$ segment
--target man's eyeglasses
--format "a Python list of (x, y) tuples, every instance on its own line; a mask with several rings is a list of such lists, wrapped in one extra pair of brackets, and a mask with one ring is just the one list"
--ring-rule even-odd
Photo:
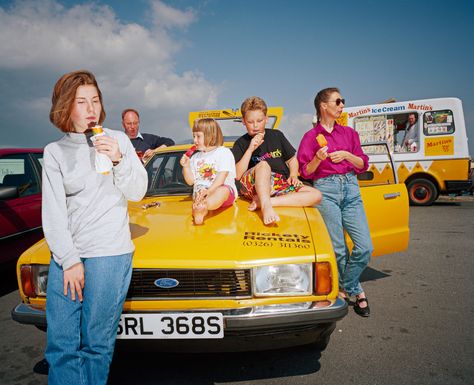
[(341, 103), (345, 105), (345, 99), (343, 98), (339, 98), (333, 101), (328, 101), (328, 103), (331, 102), (335, 102), (337, 107), (338, 106), (341, 104)]

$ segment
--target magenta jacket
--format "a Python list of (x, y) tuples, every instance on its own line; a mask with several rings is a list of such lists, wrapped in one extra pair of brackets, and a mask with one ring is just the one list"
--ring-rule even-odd
[[(368, 169), (368, 157), (362, 150), (358, 133), (350, 127), (340, 125), (336, 123), (332, 132), (328, 133), (322, 125), (319, 123), (306, 133), (302, 139), (297, 153), (297, 157), (299, 164), (299, 171), (302, 178), (307, 179), (314, 180), (326, 177), (335, 174), (344, 174), (353, 171), (357, 174), (364, 172)], [(351, 163), (345, 160), (340, 163), (336, 164), (331, 161), (329, 157), (322, 161), (314, 173), (307, 174), (306, 170), (306, 166), (313, 158), (317, 151), (321, 148), (316, 139), (317, 134), (324, 135), (328, 144), (328, 153), (335, 151), (344, 150), (349, 152), (361, 158), (364, 162), (364, 168), (358, 169)]]

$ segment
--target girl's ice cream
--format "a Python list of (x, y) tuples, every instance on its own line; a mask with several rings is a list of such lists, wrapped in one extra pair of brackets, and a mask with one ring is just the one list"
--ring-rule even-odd
[(187, 157), (191, 157), (194, 152), (195, 152), (197, 147), (195, 146), (197, 145), (192, 145), (194, 146), (191, 146), (185, 154)]
[[(107, 156), (96, 151), (95, 158), (95, 168), (97, 173), (105, 174), (109, 173), (113, 166), (111, 159)], [(93, 135), (90, 139), (94, 141), (97, 137), (104, 136), (105, 134), (101, 125), (96, 125), (91, 128)]]

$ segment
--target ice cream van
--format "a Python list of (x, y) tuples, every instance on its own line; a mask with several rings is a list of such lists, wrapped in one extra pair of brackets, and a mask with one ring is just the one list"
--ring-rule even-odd
[[(399, 181), (406, 184), (411, 205), (431, 205), (440, 194), (457, 193), (471, 189), (472, 182), (470, 178), (471, 160), (468, 150), (468, 142), (461, 100), (457, 98), (439, 98), (386, 103), (345, 108), (340, 120), (341, 124), (353, 127), (359, 134), (362, 143), (386, 141), (393, 155)], [(378, 154), (378, 149), (374, 148), (366, 152), (370, 159), (369, 177), (360, 181), (360, 185), (386, 183), (390, 168), (385, 158)]]

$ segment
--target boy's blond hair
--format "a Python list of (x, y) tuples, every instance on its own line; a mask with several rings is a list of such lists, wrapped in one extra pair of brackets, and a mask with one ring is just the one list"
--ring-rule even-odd
[(243, 119), (245, 119), (245, 114), (249, 111), (261, 110), (266, 116), (267, 114), (267, 106), (265, 102), (262, 98), (256, 96), (252, 96), (245, 99), (240, 108)]
[(195, 121), (193, 127), (192, 132), (202, 132), (204, 135), (204, 146), (222, 146), (224, 142), (223, 134), (220, 127), (218, 123), (215, 119), (209, 118), (204, 118)]

